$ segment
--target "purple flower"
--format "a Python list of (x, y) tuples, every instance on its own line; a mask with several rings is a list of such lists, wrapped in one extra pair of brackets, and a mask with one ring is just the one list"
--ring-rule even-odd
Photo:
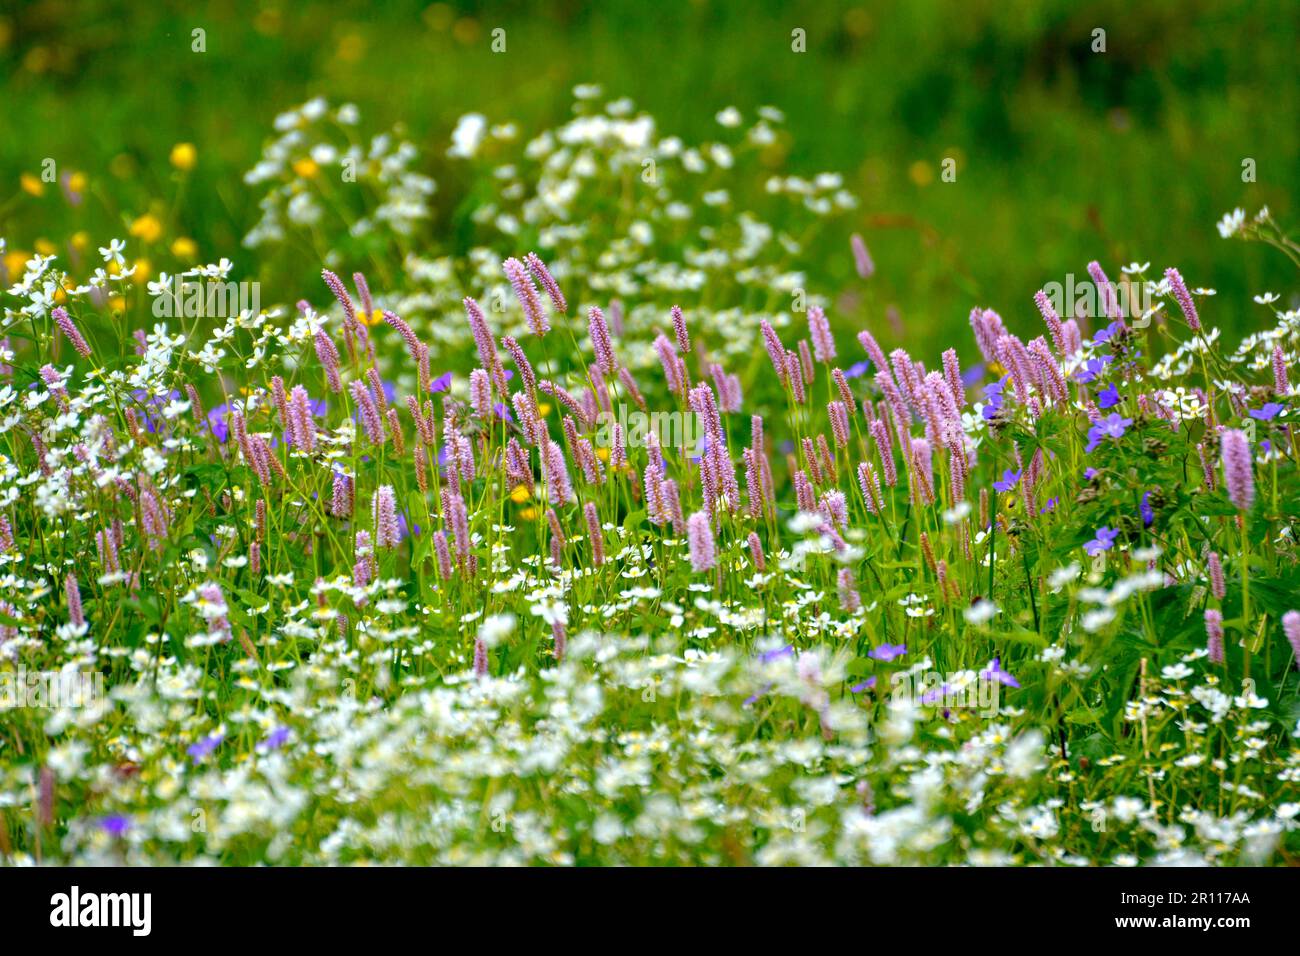
[(224, 739), (224, 734), (219, 732), (202, 739), (189, 747), (187, 751), (196, 764), (204, 758), (214, 752)]
[(789, 644), (782, 647), (762, 653), (759, 658), (762, 663), (766, 664), (793, 654), (793, 646)]
[(871, 364), (869, 360), (863, 360), (852, 365), (844, 372), (845, 378), (855, 378), (860, 377), (869, 371)]
[(1017, 680), (1009, 673), (1002, 669), (999, 658), (995, 658), (990, 664), (989, 668), (980, 673), (980, 677), (985, 680), (993, 680), (1010, 687), (1017, 688), (1021, 686)]
[(977, 363), (964, 371), (960, 379), (964, 385), (970, 386), (976, 383), (982, 378), (986, 371), (984, 363)]
[(888, 662), (902, 656), (906, 653), (906, 644), (900, 644), (894, 645), (888, 644), (884, 644), (868, 653), (872, 659)]
[(1059, 502), (1059, 497), (1051, 497), (1040, 511), (1039, 514), (1045, 514), (1055, 509)]
[(1083, 547), (1086, 553), (1093, 556), (1110, 549), (1118, 535), (1118, 529), (1114, 529), (1107, 526), (1103, 526), (1097, 529), (1095, 538), (1085, 543)]
[(1098, 477), (1101, 473), (1095, 467), (1087, 467), (1083, 473), (1085, 479), (1090, 481)]
[(264, 751), (276, 749), (288, 741), (290, 734), (289, 727), (281, 726), (272, 731), (259, 745), (259, 749)]
[(1115, 383), (1111, 383), (1098, 394), (1098, 400), (1099, 406), (1103, 409), (1108, 409), (1118, 404), (1121, 400), (1119, 394), (1118, 389)]
[(850, 692), (854, 694), (860, 693), (875, 686), (877, 682), (877, 678), (873, 676), (868, 678), (864, 681), (851, 687)]
[(210, 432), (223, 445), (229, 438), (229, 424), (228, 420), (229, 410), (228, 404), (222, 404), (208, 411), (207, 418)]
[(430, 391), (436, 393), (449, 391), (453, 375), (450, 371), (433, 380), (430, 386)]
[(100, 822), (100, 827), (111, 836), (119, 838), (125, 835), (131, 826), (131, 822), (129, 818), (123, 815), (115, 814), (103, 818)]
[(744, 700), (742, 707), (750, 707), (755, 703), (771, 689), (773, 684), (769, 681), (762, 689)]
[(1263, 421), (1271, 420), (1284, 410), (1285, 406), (1281, 404), (1273, 402), (1268, 402), (1259, 409), (1249, 411), (1250, 417)]
[(1081, 369), (1076, 372), (1074, 377), (1077, 382), (1084, 383), (1091, 382), (1103, 373), (1106, 365), (1113, 361), (1112, 356), (1103, 356), (1086, 361)]
[(1089, 442), (1085, 448), (1085, 452), (1091, 452), (1106, 438), (1118, 438), (1124, 435), (1128, 426), (1133, 423), (1133, 419), (1123, 418), (1119, 413), (1111, 413), (1110, 415), (1092, 425), (1088, 431)]
[(1017, 485), (1021, 477), (1022, 472), (1009, 470), (1004, 471), (1002, 479), (993, 483), (994, 489), (1001, 492), (1009, 492)]
[(1140, 505), (1140, 512), (1144, 527), (1150, 527), (1154, 521), (1155, 513), (1149, 502), (1151, 492), (1148, 491), (1143, 494)]

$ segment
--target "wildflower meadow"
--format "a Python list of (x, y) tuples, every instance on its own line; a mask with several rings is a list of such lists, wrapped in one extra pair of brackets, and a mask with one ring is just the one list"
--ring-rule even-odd
[[(878, 288), (891, 233), (866, 226), (870, 210), (850, 176), (803, 167), (783, 109), (707, 106), (708, 137), (678, 136), (618, 90), (587, 81), (562, 94), (564, 121), (534, 125), (510, 113), (466, 112), (436, 139), (376, 121), (354, 102), (317, 95), (257, 126), (241, 177), (200, 185), (206, 143), (179, 139), (162, 158), (168, 194), (101, 234), (46, 223), (42, 210), (108, 202), (94, 170), (34, 166), (0, 224), (0, 866), (1149, 866), (1282, 867), (1300, 865), (1300, 249), (1288, 216), (1261, 203), (1205, 219), (1185, 241), (1223, 261), (1258, 256), (1290, 284), (1225, 294), (1158, 243), (1124, 263), (1101, 241), (1091, 261), (1058, 261), (1026, 286), (983, 288), (940, 326), (913, 327)], [(226, 248), (200, 247), (180, 226), (195, 188), (256, 211)], [(935, 160), (935, 188), (964, 173)], [(980, 234), (948, 237), (978, 251)]]
[[(938, 355), (883, 348), (879, 323), (849, 325), (835, 315), (833, 291), (806, 287), (797, 263), (807, 241), (858, 206), (837, 175), (766, 177), (771, 221), (729, 207), (726, 190), (783, 120), (778, 110), (718, 115), (728, 140), (694, 146), (660, 134), (649, 115), (580, 87), (572, 121), (536, 134), (466, 115), (447, 148), (482, 185), (468, 253), (427, 259), (409, 240), (436, 186), (399, 134), (367, 134), (355, 108), (314, 100), (283, 114), (243, 184), (263, 197), (245, 246), (294, 248), (319, 263), (320, 279), (304, 288), (242, 290), (234, 258), (146, 276), (127, 236), (48, 254), (6, 251), (0, 629), (5, 685), (0, 753), (0, 853), (12, 863), (1008, 864), (1295, 863), (1298, 843), (1300, 587), (1295, 375), (1300, 317), (1268, 294), (1228, 304), (1171, 264), (1078, 263), (1082, 295), (1019, 288), (970, 310), (969, 334)], [(1258, 240), (1300, 264), (1300, 249), (1266, 211), (1235, 211), (1218, 224), (1224, 256)], [(1256, 328), (1239, 343), (1222, 339), (1215, 317), (1246, 309)], [(840, 249), (868, 289), (875, 265), (856, 233)]]

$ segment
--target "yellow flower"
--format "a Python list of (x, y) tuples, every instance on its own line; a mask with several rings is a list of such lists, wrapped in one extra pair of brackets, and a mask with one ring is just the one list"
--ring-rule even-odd
[(54, 244), (47, 239), (42, 238), (38, 238), (34, 245), (36, 252), (44, 256), (54, 255), (57, 250)]
[(596, 449), (596, 454), (597, 458), (603, 461), (608, 461), (609, 457), (609, 449), (605, 447), (600, 447)]
[(22, 190), (33, 196), (42, 196), (46, 185), (38, 178), (30, 173), (25, 172), (20, 175), (20, 185)]
[(83, 251), (89, 247), (90, 239), (89, 234), (84, 231), (77, 231), (71, 238), (71, 243), (74, 249), (79, 251)]
[(121, 295), (116, 295), (109, 298), (108, 304), (110, 311), (116, 314), (120, 314), (124, 312), (126, 307), (125, 299)]
[(77, 194), (84, 193), (88, 184), (87, 176), (82, 172), (77, 171), (70, 174), (67, 181), (68, 189), (72, 192)]
[(163, 230), (162, 224), (157, 217), (152, 214), (146, 214), (137, 218), (131, 225), (129, 231), (131, 236), (142, 239), (145, 244), (151, 244), (157, 241), (161, 237)]
[(197, 160), (197, 148), (191, 143), (185, 142), (176, 144), (172, 149), (170, 155), (170, 160), (173, 166), (183, 171), (189, 171), (195, 167)]
[(140, 258), (134, 262), (135, 270), (133, 278), (137, 283), (146, 283), (152, 275), (152, 265), (149, 259)]
[(914, 184), (918, 186), (925, 186), (929, 184), (933, 181), (933, 170), (930, 164), (921, 160), (916, 160), (909, 168), (909, 176)]
[(536, 519), (538, 513), (536, 508), (531, 506), (521, 510), (520, 517), (524, 520), (530, 521)]
[(510, 495), (511, 500), (519, 504), (526, 502), (530, 497), (526, 485), (520, 484), (513, 489)]
[(319, 172), (319, 167), (315, 161), (308, 157), (304, 157), (294, 162), (292, 167), (295, 174), (301, 178), (308, 179), (315, 178)]
[(367, 315), (362, 309), (357, 312), (358, 321), (363, 325), (368, 326), (374, 326), (383, 322), (383, 311), (380, 309), (374, 309), (371, 314)]
[(171, 251), (173, 255), (182, 260), (193, 261), (197, 254), (197, 245), (191, 238), (185, 237), (179, 237), (171, 244)]
[(538, 402), (537, 408), (539, 416), (545, 417), (551, 411), (551, 404), (544, 402)]
[(24, 271), (26, 262), (31, 259), (31, 253), (24, 251), (14, 250), (7, 253), (4, 257), (4, 263), (5, 269), (10, 277), (21, 277)]

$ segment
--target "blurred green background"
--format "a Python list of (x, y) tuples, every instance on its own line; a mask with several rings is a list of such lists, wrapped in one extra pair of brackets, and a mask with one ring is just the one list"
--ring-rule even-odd
[[(318, 94), (359, 104), (368, 131), (404, 121), (440, 186), (432, 243), (446, 242), (457, 186), (442, 154), (457, 116), (476, 109), (494, 121), (517, 120), (528, 137), (568, 117), (575, 83), (594, 82), (652, 112), (663, 130), (699, 142), (716, 135), (715, 112), (732, 104), (747, 114), (769, 102), (785, 110), (793, 141), (785, 166), (794, 173), (840, 170), (863, 201), (847, 226), (863, 231), (877, 263), (877, 301), (897, 303), (903, 324), (931, 341), (950, 332), (976, 303), (1000, 309), (1015, 328), (1029, 324), (1032, 291), (1098, 257), (1113, 277), (1131, 259), (1180, 267), (1190, 284), (1219, 289), (1209, 319), (1231, 329), (1255, 323), (1249, 294), (1295, 288), (1291, 264), (1273, 249), (1221, 241), (1214, 223), (1231, 208), (1269, 206), (1280, 223), (1294, 223), (1300, 158), (1300, 10), (1293, 0), (1241, 2), (959, 2), (841, 3), (522, 0), (497, 4), (403, 2), (117, 3), (100, 0), (37, 0), (0, 13), (0, 84), (4, 135), (0, 137), (0, 230), (11, 250), (62, 242), (77, 229), (101, 243), (151, 208), (176, 216), (168, 231), (191, 236), (205, 262), (225, 255), (254, 272), (258, 255), (238, 245), (258, 213), (240, 177), (256, 160), (275, 113)], [(38, 196), (20, 188), (22, 174), (37, 175), (46, 156), (84, 175), (88, 200), (73, 210), (53, 188)], [(197, 161), (184, 202), (170, 211), (176, 189), (168, 154), (178, 141), (197, 145)], [(848, 278), (853, 264), (845, 254), (807, 264), (815, 280), (829, 284)], [(490, 52), (491, 30), (507, 29), (507, 53)], [(957, 159), (956, 183), (938, 178), (944, 157)], [(206, 30), (206, 53), (190, 52), (193, 28)], [(794, 28), (806, 30), (807, 53), (790, 51)], [(1256, 162), (1257, 183), (1241, 181), (1245, 157)], [(1096, 27), (1106, 30), (1106, 52), (1091, 50)], [(302, 290), (273, 289), (270, 297), (292, 301)]]

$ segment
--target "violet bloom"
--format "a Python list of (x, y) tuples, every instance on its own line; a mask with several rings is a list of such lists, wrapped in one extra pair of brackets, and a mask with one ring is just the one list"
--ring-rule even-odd
[(1249, 416), (1257, 420), (1264, 421), (1268, 421), (1273, 419), (1285, 409), (1284, 405), (1273, 402), (1268, 402), (1259, 409), (1249, 411)]
[(265, 751), (277, 749), (288, 741), (290, 734), (289, 727), (281, 726), (272, 731), (258, 746), (258, 749)]
[(1082, 367), (1074, 375), (1075, 381), (1082, 383), (1087, 383), (1091, 382), (1104, 373), (1106, 365), (1113, 361), (1112, 356), (1103, 356), (1087, 360)]
[(886, 643), (870, 651), (868, 656), (876, 660), (887, 662), (892, 661), (902, 656), (906, 653), (906, 644), (898, 644), (894, 645)]
[(1111, 383), (1098, 394), (1098, 404), (1103, 409), (1108, 409), (1118, 404), (1121, 400), (1116, 383)]
[(102, 829), (111, 836), (117, 838), (123, 837), (131, 827), (131, 822), (129, 818), (123, 815), (115, 814), (102, 818), (99, 824)]
[(1052, 497), (1047, 502), (1040, 510), (1039, 514), (1045, 514), (1054, 510), (1059, 502), (1059, 497)]
[(1010, 687), (1017, 688), (1021, 686), (1015, 677), (1003, 669), (1000, 664), (1000, 658), (994, 658), (991, 662), (988, 668), (980, 673), (980, 677), (987, 681), (994, 681)]
[(453, 376), (451, 372), (448, 372), (443, 375), (433, 380), (430, 386), (430, 391), (436, 393), (445, 392), (449, 392)]
[(1097, 529), (1095, 538), (1085, 543), (1083, 547), (1086, 553), (1092, 556), (1111, 549), (1119, 533), (1118, 529), (1103, 526)]
[(207, 419), (210, 432), (222, 445), (229, 439), (229, 425), (228, 421), (229, 409), (228, 404), (222, 404), (209, 411)]
[(1133, 419), (1124, 418), (1119, 413), (1111, 413), (1110, 415), (1092, 425), (1088, 431), (1089, 442), (1084, 450), (1091, 453), (1105, 438), (1121, 438), (1126, 432), (1127, 427), (1133, 424)]
[(1139, 510), (1143, 522), (1143, 526), (1149, 528), (1154, 521), (1155, 516), (1154, 511), (1149, 501), (1151, 492), (1148, 491), (1143, 494), (1140, 504)]
[(862, 693), (864, 691), (875, 687), (877, 682), (877, 677), (873, 676), (857, 684), (850, 687), (850, 692), (854, 694)]
[(1019, 482), (1023, 472), (1008, 470), (1004, 471), (1002, 480), (993, 482), (994, 489), (1001, 492), (1010, 492)]
[(224, 734), (219, 732), (204, 738), (193, 744), (186, 750), (196, 764), (214, 752), (224, 739)]
[(788, 644), (783, 647), (763, 652), (759, 657), (760, 662), (767, 664), (785, 657), (791, 656), (794, 652), (793, 646)]

